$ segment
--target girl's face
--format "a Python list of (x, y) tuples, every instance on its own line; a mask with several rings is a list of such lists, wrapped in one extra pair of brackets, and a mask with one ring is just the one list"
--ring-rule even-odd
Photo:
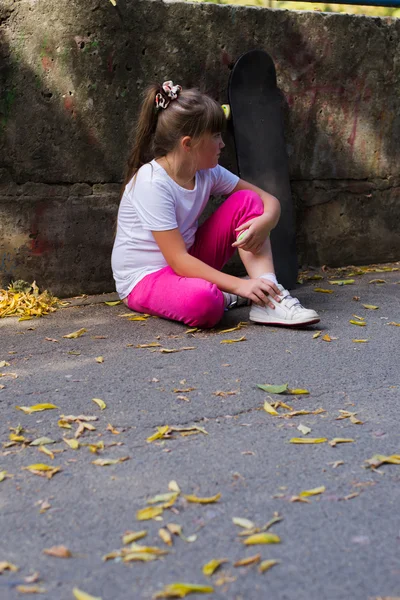
[(203, 135), (198, 145), (196, 154), (197, 170), (207, 169), (215, 167), (218, 163), (219, 158), (222, 150), (225, 146), (224, 141), (223, 143), (221, 132), (213, 134), (209, 133)]

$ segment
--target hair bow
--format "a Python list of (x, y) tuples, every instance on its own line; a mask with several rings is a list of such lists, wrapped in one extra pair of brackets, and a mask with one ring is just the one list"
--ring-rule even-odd
[(159, 108), (166, 109), (172, 100), (178, 99), (179, 92), (183, 89), (180, 85), (174, 85), (171, 80), (163, 83), (162, 88), (164, 94), (160, 92), (156, 94), (155, 100), (156, 108), (161, 109)]

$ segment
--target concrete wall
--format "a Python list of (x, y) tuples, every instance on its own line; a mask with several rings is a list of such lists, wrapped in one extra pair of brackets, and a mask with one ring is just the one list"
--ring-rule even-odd
[[(140, 0), (118, 0), (117, 9), (107, 0), (2, 0), (0, 7), (0, 284), (18, 278), (32, 280), (60, 295), (113, 290), (110, 259), (120, 183), (129, 146), (129, 136), (143, 87), (151, 80), (173, 79), (185, 86), (199, 85), (221, 102), (227, 102), (226, 90), (231, 66), (242, 52), (256, 47), (266, 49), (274, 58), (286, 102), (284, 108), (293, 193), (297, 209), (299, 258), (301, 263), (337, 265), (399, 259), (400, 179), (400, 21), (338, 14), (302, 13), (244, 7)], [(236, 171), (232, 135), (227, 131), (227, 148), (221, 164)]]

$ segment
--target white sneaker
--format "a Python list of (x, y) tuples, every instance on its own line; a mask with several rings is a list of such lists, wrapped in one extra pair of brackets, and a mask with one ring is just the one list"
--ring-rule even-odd
[(275, 310), (268, 306), (262, 307), (252, 303), (249, 316), (250, 321), (266, 324), (288, 326), (296, 326), (316, 324), (320, 321), (319, 315), (313, 310), (304, 308), (298, 299), (291, 297), (289, 291), (285, 289), (278, 283), (278, 287), (281, 292), (281, 301), (277, 302), (272, 297), (268, 297), (275, 306)]

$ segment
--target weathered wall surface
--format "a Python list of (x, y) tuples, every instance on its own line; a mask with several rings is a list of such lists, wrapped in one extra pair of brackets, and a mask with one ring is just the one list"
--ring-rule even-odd
[[(151, 80), (173, 79), (185, 86), (197, 85), (224, 103), (231, 65), (242, 52), (258, 47), (274, 56), (283, 97), (293, 194), (297, 210), (299, 262), (336, 265), (400, 259), (400, 173), (400, 21), (338, 14), (302, 13), (222, 5), (176, 3), (145, 0), (118, 0), (117, 9), (107, 0), (2, 0), (0, 7), (0, 285), (17, 278), (34, 279), (59, 295), (113, 290), (110, 259), (120, 183), (129, 146), (129, 137), (143, 87)], [(232, 138), (228, 129), (222, 164), (236, 171)]]

